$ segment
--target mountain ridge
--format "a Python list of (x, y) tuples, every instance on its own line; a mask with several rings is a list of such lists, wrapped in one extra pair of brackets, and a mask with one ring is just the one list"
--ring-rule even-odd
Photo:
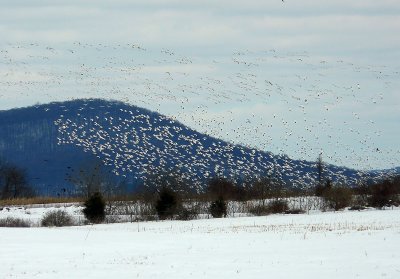
[[(98, 99), (81, 99), (69, 101), (36, 105), (29, 107), (0, 111), (0, 157), (27, 169), (30, 182), (43, 194), (54, 195), (64, 188), (73, 188), (67, 177), (71, 168), (77, 168), (79, 164), (88, 161), (101, 160), (116, 181), (128, 183), (132, 189), (146, 182), (147, 177), (161, 173), (176, 171), (199, 192), (203, 189), (206, 180), (216, 176), (221, 176), (238, 181), (248, 178), (267, 175), (276, 177), (291, 187), (315, 187), (317, 176), (314, 162), (291, 159), (285, 155), (275, 155), (271, 153), (240, 145), (236, 145), (196, 131), (173, 119), (152, 111), (118, 101)], [(324, 178), (339, 183), (354, 184), (363, 179), (377, 179), (382, 176), (382, 172), (378, 171), (369, 173), (332, 165), (326, 165)]]

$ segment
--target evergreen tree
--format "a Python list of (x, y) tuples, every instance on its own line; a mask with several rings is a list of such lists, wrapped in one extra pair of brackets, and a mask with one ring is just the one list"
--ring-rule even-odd
[(100, 223), (104, 221), (105, 217), (105, 202), (101, 193), (97, 192), (92, 195), (85, 201), (84, 206), (83, 212), (86, 218), (92, 223)]
[(213, 217), (213, 218), (217, 218), (226, 217), (227, 215), (227, 206), (223, 198), (221, 197), (219, 197), (216, 201), (212, 202), (209, 209), (210, 213)]
[(177, 211), (179, 205), (177, 196), (175, 192), (169, 188), (163, 187), (160, 192), (159, 194), (159, 198), (156, 202), (156, 203), (155, 207), (158, 215), (161, 220), (172, 218)]

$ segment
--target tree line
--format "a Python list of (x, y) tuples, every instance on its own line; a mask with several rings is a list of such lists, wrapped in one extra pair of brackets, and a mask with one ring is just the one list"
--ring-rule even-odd
[[(317, 161), (315, 169), (318, 179), (313, 187), (293, 188), (272, 173), (263, 176), (243, 178), (239, 180), (231, 180), (223, 176), (210, 178), (201, 192), (191, 187), (190, 182), (186, 180), (184, 174), (173, 170), (149, 174), (148, 179), (132, 192), (127, 191), (127, 185), (123, 183), (116, 183), (99, 162), (85, 164), (75, 170), (71, 169), (66, 178), (71, 183), (76, 186), (74, 194), (88, 200), (96, 195), (105, 199), (106, 210), (110, 212), (121, 210), (121, 206), (132, 215), (137, 216), (141, 215), (147, 218), (172, 219), (193, 219), (200, 213), (207, 213), (214, 217), (226, 217), (231, 201), (246, 204), (245, 212), (255, 215), (262, 215), (276, 213), (302, 213), (313, 206), (305, 204), (305, 197), (317, 197), (318, 207), (323, 210), (340, 210), (346, 207), (360, 210), (370, 206), (380, 208), (387, 206), (398, 206), (400, 202), (400, 176), (389, 178), (373, 184), (361, 182), (357, 185), (351, 185), (335, 184), (324, 176), (324, 165), (320, 156)], [(25, 171), (12, 164), (0, 160), (0, 199), (15, 199), (34, 196), (34, 192), (28, 183)], [(298, 199), (300, 205), (290, 206), (289, 198)], [(132, 202), (140, 204), (141, 208), (133, 213)]]

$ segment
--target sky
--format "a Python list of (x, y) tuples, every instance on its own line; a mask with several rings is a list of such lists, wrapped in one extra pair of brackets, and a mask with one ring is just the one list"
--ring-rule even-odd
[(388, 0), (377, 1), (369, 0), (342, 1), (313, 0), (225, 1), (122, 1), (6, 1), (0, 0), (0, 110), (37, 104), (81, 98), (102, 98), (119, 100), (166, 114), (195, 129), (223, 139), (300, 159), (315, 160), (321, 152), (326, 162), (358, 169), (379, 169), (400, 166), (400, 61), (400, 1)]

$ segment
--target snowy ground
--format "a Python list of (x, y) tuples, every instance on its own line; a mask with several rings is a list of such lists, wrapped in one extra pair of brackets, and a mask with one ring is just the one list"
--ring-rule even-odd
[[(147, 222), (56, 228), (0, 228), (0, 278), (275, 278), (400, 278), (400, 210), (373, 210), (358, 212), (333, 212), (298, 215), (272, 215), (265, 217), (249, 217), (184, 221)], [(0, 211), (0, 219), (6, 216), (30, 215), (34, 220), (42, 210), (30, 208), (27, 215), (25, 209), (9, 209)], [(77, 214), (77, 208), (70, 206), (69, 211)]]

